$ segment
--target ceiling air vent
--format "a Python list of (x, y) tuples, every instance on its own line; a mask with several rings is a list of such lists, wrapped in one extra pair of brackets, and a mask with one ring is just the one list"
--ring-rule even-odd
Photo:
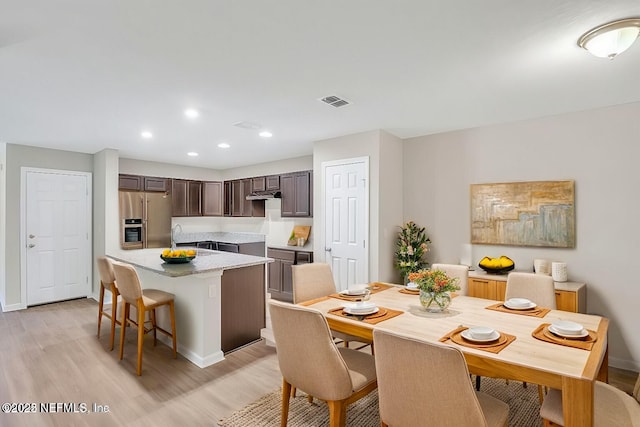
[(337, 96), (333, 95), (319, 99), (321, 101), (336, 108), (340, 107), (345, 106), (350, 104), (350, 102)]

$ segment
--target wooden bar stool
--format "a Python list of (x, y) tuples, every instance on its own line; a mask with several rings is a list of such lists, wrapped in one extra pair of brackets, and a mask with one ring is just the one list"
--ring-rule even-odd
[[(141, 375), (143, 342), (145, 333), (153, 331), (155, 347), (157, 341), (155, 332), (159, 331), (172, 338), (173, 358), (177, 358), (176, 333), (174, 302), (174, 294), (155, 289), (141, 289), (139, 278), (134, 267), (128, 264), (117, 262), (112, 262), (119, 291), (124, 303), (123, 312), (121, 320), (120, 348), (119, 359), (123, 359), (126, 325), (134, 325), (138, 328), (137, 351), (137, 375)], [(171, 333), (156, 324), (156, 308), (167, 304), (169, 310), (171, 325)], [(137, 308), (137, 320), (128, 319), (131, 305)], [(146, 312), (150, 312), (151, 327), (146, 329), (144, 320)]]
[[(103, 316), (109, 318), (111, 322), (110, 337), (110, 350), (114, 349), (115, 326), (122, 324), (117, 319), (117, 307), (119, 292), (115, 281), (115, 277), (112, 265), (110, 260), (104, 256), (96, 257), (100, 276), (99, 314), (98, 312), (98, 326), (97, 337), (100, 338), (102, 318)], [(112, 303), (110, 312), (104, 310), (104, 301), (105, 289), (111, 292), (111, 297)]]

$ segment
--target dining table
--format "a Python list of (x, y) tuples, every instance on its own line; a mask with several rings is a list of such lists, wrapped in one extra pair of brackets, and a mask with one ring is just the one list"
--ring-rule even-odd
[[(564, 426), (592, 426), (594, 421), (594, 384), (596, 380), (608, 382), (608, 319), (602, 316), (556, 310), (543, 309), (532, 312), (528, 310), (508, 310), (497, 301), (461, 295), (453, 297), (450, 306), (442, 312), (431, 312), (424, 309), (417, 294), (407, 293), (405, 286), (377, 282), (369, 284), (370, 293), (369, 302), (373, 302), (380, 311), (371, 317), (346, 314), (341, 308), (350, 305), (349, 299), (358, 299), (349, 295), (337, 294), (299, 303), (321, 311), (326, 318), (331, 329), (371, 340), (374, 329), (378, 328), (390, 331), (412, 338), (430, 342), (439, 342), (457, 347), (462, 351), (470, 372), (476, 375), (522, 381), (562, 390)], [(489, 327), (500, 333), (500, 346), (479, 345), (460, 338), (464, 329), (479, 326)], [(577, 340), (558, 337), (548, 332), (548, 325), (559, 320), (565, 320), (581, 324), (588, 333), (586, 338)]]

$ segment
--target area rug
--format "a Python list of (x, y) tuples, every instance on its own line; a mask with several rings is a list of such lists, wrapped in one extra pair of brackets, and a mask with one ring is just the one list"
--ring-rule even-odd
[[(483, 377), (481, 383), (481, 391), (493, 396), (507, 403), (510, 407), (509, 416), (509, 427), (539, 427), (542, 423), (539, 413), (539, 404), (537, 390), (537, 386), (530, 384), (525, 388), (521, 382), (487, 378)], [(281, 400), (281, 391), (277, 390), (266, 395), (244, 408), (235, 412), (227, 418), (219, 421), (219, 425), (225, 427), (274, 427), (280, 425)], [(309, 404), (304, 393), (299, 392), (297, 398), (291, 399), (288, 425), (294, 427), (321, 427), (328, 426), (328, 406), (323, 402), (315, 400), (313, 404)], [(374, 391), (364, 398), (348, 406), (346, 425), (356, 427), (378, 427), (380, 423), (378, 412), (378, 392)]]

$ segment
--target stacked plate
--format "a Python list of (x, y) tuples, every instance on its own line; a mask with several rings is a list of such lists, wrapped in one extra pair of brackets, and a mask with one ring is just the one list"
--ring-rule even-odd
[(536, 307), (536, 303), (527, 299), (523, 298), (512, 298), (505, 301), (504, 306), (510, 309), (517, 310), (526, 310), (531, 309)]
[(406, 286), (406, 289), (416, 291), (418, 290), (418, 286), (417, 284), (413, 282), (408, 282)]
[(588, 336), (588, 332), (583, 325), (575, 322), (563, 320), (556, 320), (548, 327), (549, 331), (556, 335), (566, 338), (582, 338)]
[(479, 342), (488, 342), (496, 340), (500, 337), (500, 333), (494, 329), (489, 327), (479, 326), (477, 327), (472, 327), (461, 332), (461, 336), (466, 339), (470, 341)]
[(354, 315), (366, 315), (375, 313), (379, 310), (375, 303), (371, 302), (364, 301), (360, 302), (350, 303), (344, 305), (344, 312)]
[(341, 291), (340, 290), (340, 294), (350, 296), (361, 296), (365, 295), (369, 292), (368, 289), (364, 288), (362, 289), (349, 289)]

